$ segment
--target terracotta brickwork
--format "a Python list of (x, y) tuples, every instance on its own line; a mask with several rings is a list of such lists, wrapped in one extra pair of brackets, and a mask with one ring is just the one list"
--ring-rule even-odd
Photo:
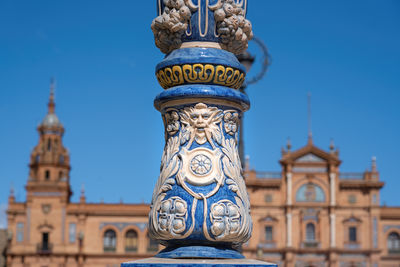
[(5, 229), (0, 229), (0, 267), (5, 267), (6, 257), (5, 259), (6, 254), (7, 242), (7, 230)]
[(341, 173), (338, 152), (332, 148), (329, 152), (320, 149), (314, 145), (311, 138), (306, 146), (296, 151), (284, 150), (280, 161), (282, 168), (280, 173), (257, 172), (253, 170), (246, 170), (246, 181), (252, 204), (252, 214), (254, 226), (253, 237), (243, 250), (245, 255), (249, 257), (279, 262), (282, 266), (372, 266), (400, 266), (400, 235), (394, 235), (400, 233), (400, 208), (380, 207), (380, 190), (384, 184), (380, 179), (374, 158), (370, 169), (362, 173)]
[[(380, 206), (380, 190), (383, 186), (374, 160), (370, 169), (362, 173), (341, 173), (338, 150), (324, 151), (315, 146), (310, 139), (307, 145), (297, 151), (283, 150), (280, 162), (282, 167), (280, 172), (259, 172), (246, 168), (245, 176), (251, 203), (251, 211), (253, 222), (253, 235), (249, 242), (244, 245), (243, 254), (250, 258), (272, 261), (288, 267), (317, 266), (343, 267), (360, 266), (370, 267), (383, 266), (400, 266), (400, 208)], [(18, 267), (107, 267), (118, 266), (121, 262), (153, 256), (160, 247), (149, 239), (147, 233), (148, 214), (150, 209), (149, 204), (122, 204), (86, 203), (83, 189), (78, 203), (70, 203), (70, 163), (68, 151), (62, 144), (64, 129), (54, 112), (55, 105), (51, 94), (48, 113), (38, 129), (40, 138), (31, 155), (29, 176), (26, 187), (27, 193), (26, 202), (18, 203), (10, 193), (8, 212), (8, 231), (11, 238), (7, 253), (7, 266)]]

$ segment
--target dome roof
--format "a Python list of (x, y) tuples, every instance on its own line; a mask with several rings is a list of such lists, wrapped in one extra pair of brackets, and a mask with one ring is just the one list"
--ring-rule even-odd
[(59, 127), (63, 128), (63, 126), (55, 113), (54, 91), (54, 81), (52, 78), (50, 86), (50, 93), (48, 105), (48, 112), (39, 126), (39, 127), (43, 128), (52, 128)]
[(43, 120), (41, 124), (41, 126), (50, 127), (62, 127), (62, 125), (58, 118), (56, 114), (52, 113), (48, 113)]

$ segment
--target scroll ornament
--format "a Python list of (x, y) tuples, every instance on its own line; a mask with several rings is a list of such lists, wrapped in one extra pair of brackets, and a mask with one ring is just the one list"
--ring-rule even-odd
[[(152, 207), (150, 214), (150, 233), (152, 237), (161, 240), (161, 244), (167, 244), (169, 240), (176, 240), (188, 238), (194, 231), (196, 220), (196, 208), (199, 201), (203, 201), (203, 221), (199, 222), (202, 227), (202, 233), (205, 239), (214, 242), (229, 242), (235, 245), (239, 245), (245, 242), (250, 238), (251, 230), (250, 204), (241, 172), (241, 166), (237, 148), (237, 134), (239, 119), (238, 110), (225, 110), (200, 103), (199, 104), (179, 109), (169, 108), (164, 114), (165, 127), (167, 140), (162, 159), (160, 176), (153, 194)], [(184, 198), (172, 188), (179, 186), (190, 195), (191, 199)], [(228, 200), (226, 194), (218, 194), (222, 187), (226, 187), (232, 197)], [(196, 188), (212, 185), (210, 191), (206, 193)], [(209, 205), (208, 198), (217, 196), (218, 201)], [(211, 224), (206, 224), (208, 219)], [(207, 142), (210, 146), (205, 146)]]

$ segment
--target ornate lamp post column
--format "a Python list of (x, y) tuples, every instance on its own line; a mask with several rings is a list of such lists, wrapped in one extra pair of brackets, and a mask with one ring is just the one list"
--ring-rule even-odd
[(244, 258), (237, 250), (251, 237), (252, 225), (250, 214), (250, 204), (244, 181), (237, 147), (239, 126), (242, 113), (250, 107), (248, 97), (239, 90), (245, 79), (246, 71), (234, 55), (243, 53), (247, 47), (247, 42), (253, 36), (250, 22), (245, 19), (247, 4), (247, 0), (157, 0), (158, 14), (151, 26), (157, 47), (167, 55), (156, 67), (156, 75), (160, 84), (165, 90), (155, 98), (154, 105), (161, 112), (165, 127), (165, 144), (158, 181), (154, 190), (149, 218), (149, 235), (167, 247), (155, 257), (164, 258)]

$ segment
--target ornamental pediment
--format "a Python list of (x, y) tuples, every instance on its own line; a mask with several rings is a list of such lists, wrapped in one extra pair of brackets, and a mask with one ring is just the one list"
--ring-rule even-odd
[(319, 157), (312, 153), (308, 153), (296, 159), (295, 162), (304, 163), (318, 163), (325, 162), (325, 159)]

